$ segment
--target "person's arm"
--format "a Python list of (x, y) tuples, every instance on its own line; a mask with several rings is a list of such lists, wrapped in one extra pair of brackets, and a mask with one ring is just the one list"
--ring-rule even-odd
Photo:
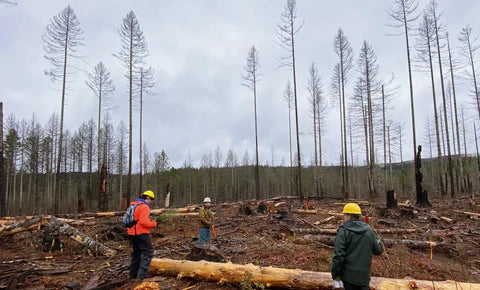
[(378, 237), (374, 231), (372, 229), (372, 233), (374, 237), (373, 250), (373, 254), (376, 255), (381, 255), (384, 250), (383, 244)]
[(199, 212), (199, 217), (200, 221), (203, 225), (208, 226), (210, 225), (210, 222), (207, 217), (207, 210), (203, 208), (201, 208)]
[(343, 264), (346, 254), (346, 246), (347, 248), (346, 241), (345, 230), (341, 227), (340, 227), (335, 238), (335, 245), (334, 254), (332, 260), (331, 274), (333, 279), (335, 280), (336, 278), (340, 277), (342, 272)]
[(157, 225), (158, 224), (154, 221), (151, 221), (150, 218), (150, 210), (148, 206), (146, 205), (141, 207), (144, 207), (140, 209), (139, 214), (139, 218), (138, 223), (145, 227), (150, 228), (156, 227)]

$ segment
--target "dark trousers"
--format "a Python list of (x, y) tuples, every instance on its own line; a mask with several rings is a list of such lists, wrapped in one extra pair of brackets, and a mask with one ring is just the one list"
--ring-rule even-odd
[(342, 281), (344, 285), (344, 289), (347, 290), (368, 290), (371, 288), (368, 286), (363, 286), (351, 284), (344, 281)]
[(131, 257), (130, 277), (139, 280), (143, 280), (147, 275), (151, 260), (153, 256), (153, 248), (150, 239), (149, 234), (141, 234), (139, 235), (129, 235), (130, 240), (133, 250)]

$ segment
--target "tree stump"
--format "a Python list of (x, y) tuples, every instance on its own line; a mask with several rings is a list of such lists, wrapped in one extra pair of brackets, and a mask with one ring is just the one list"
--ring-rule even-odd
[(429, 201), (428, 200), (428, 195), (426, 190), (424, 190), (422, 186), (423, 176), (420, 170), (421, 168), (421, 154), (422, 146), (420, 145), (419, 144), (418, 149), (416, 156), (415, 169), (416, 192), (416, 205), (420, 207), (431, 207), (431, 205)]
[(387, 202), (386, 207), (389, 208), (397, 208), (398, 206), (397, 197), (396, 199), (396, 194), (395, 190), (388, 190), (386, 193), (386, 198)]
[(262, 214), (267, 214), (268, 212), (267, 204), (263, 202), (260, 202), (257, 207), (257, 213)]
[(213, 262), (225, 262), (228, 260), (220, 253), (218, 248), (210, 243), (204, 243), (196, 241), (191, 244), (192, 246), (191, 252), (186, 256), (186, 259), (192, 261), (201, 261), (201, 260)]

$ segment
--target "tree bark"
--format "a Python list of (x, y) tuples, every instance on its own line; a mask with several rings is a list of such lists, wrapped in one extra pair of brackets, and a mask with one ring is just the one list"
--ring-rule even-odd
[(386, 208), (397, 208), (398, 204), (396, 196), (395, 190), (388, 190), (386, 193), (386, 199), (387, 201)]
[[(305, 271), (298, 269), (289, 269), (269, 267), (262, 267), (251, 264), (244, 265), (228, 263), (218, 263), (202, 261), (192, 261), (164, 259), (152, 259), (149, 271), (158, 274), (162, 274), (175, 276), (179, 278), (187, 277), (199, 280), (215, 281), (221, 283), (240, 283), (247, 280), (252, 283), (261, 283), (268, 287), (292, 288), (305, 289), (333, 289), (333, 281), (330, 273), (322, 272)], [(479, 290), (480, 284), (451, 281), (431, 281), (407, 279), (397, 279), (376, 277), (372, 277), (370, 287), (377, 289), (411, 289), (414, 284), (415, 288), (424, 289), (453, 289), (457, 288)]]
[(33, 229), (41, 225), (42, 223), (44, 224), (47, 222), (42, 222), (42, 219), (39, 217), (35, 217), (24, 221), (15, 223), (3, 228), (0, 228), (0, 238), (7, 236), (14, 235), (14, 234)]
[(71, 226), (66, 223), (60, 221), (55, 217), (51, 216), (49, 222), (49, 224), (53, 230), (57, 231), (60, 234), (68, 236), (72, 239), (78, 242), (83, 245), (93, 253), (100, 254), (106, 256), (112, 256), (116, 255), (117, 251), (109, 248), (102, 244), (98, 242), (94, 239), (77, 230), (77, 229)]

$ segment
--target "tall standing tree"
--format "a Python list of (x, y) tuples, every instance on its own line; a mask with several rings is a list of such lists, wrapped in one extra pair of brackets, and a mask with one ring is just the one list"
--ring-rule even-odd
[(291, 117), (291, 111), (293, 110), (294, 106), (294, 98), (292, 90), (290, 81), (287, 81), (287, 82), (283, 95), (283, 99), (287, 106), (288, 111), (289, 137), (289, 162), (290, 160), (289, 167), (289, 194), (291, 194), (292, 186), (291, 178), (292, 174), (293, 158), (292, 152), (292, 148)]
[(63, 136), (64, 114), (67, 78), (75, 71), (69, 61), (72, 58), (78, 58), (77, 51), (78, 47), (83, 44), (82, 31), (80, 27), (80, 23), (77, 18), (73, 9), (69, 5), (50, 20), (52, 21), (46, 26), (46, 32), (42, 37), (45, 44), (44, 48), (45, 52), (45, 58), (49, 61), (53, 68), (45, 73), (51, 77), (52, 81), (61, 80), (62, 86), (61, 93), (60, 126), (60, 135), (58, 141), (58, 148), (54, 192), (54, 213), (58, 213), (60, 196), (59, 192), (61, 163), (63, 146), (62, 145)]
[[(410, 50), (409, 37), (409, 33), (411, 30), (410, 24), (416, 21), (419, 16), (415, 14), (418, 7), (418, 0), (394, 0), (394, 7), (389, 9), (389, 15), (391, 22), (392, 20), (391, 26), (402, 29), (402, 34), (405, 35), (409, 80), (410, 103), (411, 107), (412, 134), (413, 148), (413, 156), (415, 167), (417, 169), (417, 163), (416, 154), (417, 150), (416, 139), (415, 118), (414, 101), (413, 87), (411, 63)], [(422, 199), (421, 194), (423, 193), (417, 192), (417, 202)]]
[(462, 154), (460, 154), (461, 150), (460, 141), (460, 130), (458, 118), (457, 101), (456, 92), (455, 79), (454, 74), (455, 76), (456, 63), (454, 63), (452, 52), (450, 46), (449, 35), (450, 34), (446, 33), (447, 45), (449, 61), (449, 69), (452, 89), (455, 120), (456, 136), (458, 152), (457, 161), (458, 163), (456, 168), (460, 168), (460, 173), (462, 181), (463, 187), (462, 191), (466, 189), (467, 185), (465, 181), (463, 169), (463, 161)]
[(422, 18), (422, 21), (418, 30), (418, 40), (416, 44), (416, 48), (418, 53), (418, 58), (422, 66), (422, 63), (427, 69), (431, 82), (434, 116), (437, 150), (437, 164), (440, 189), (442, 195), (446, 194), (443, 176), (443, 164), (442, 151), (440, 139), (441, 133), (437, 108), (437, 100), (435, 86), (435, 82), (433, 64), (433, 58), (436, 52), (435, 49), (435, 37), (434, 24), (431, 18), (425, 13)]
[[(125, 145), (127, 137), (128, 130), (122, 120), (117, 127), (116, 132), (116, 146), (115, 153), (117, 162), (116, 166), (117, 170), (116, 170), (119, 177), (118, 184), (118, 191), (121, 197), (125, 197), (123, 185), (123, 177), (126, 164), (126, 160), (125, 156), (126, 150)], [(120, 204), (120, 206), (123, 206), (123, 200)]]
[[(331, 80), (330, 88), (331, 94), (331, 99), (333, 104), (338, 104), (339, 108), (340, 135), (340, 148), (341, 146), (340, 154), (341, 158), (340, 159), (341, 182), (342, 186), (341, 188), (341, 192), (344, 193), (345, 183), (345, 171), (343, 154), (344, 150), (344, 138), (343, 129), (344, 125), (343, 118), (342, 92), (341, 77), (341, 70), (340, 63), (337, 63), (334, 68)], [(362, 109), (363, 111), (363, 104)]]
[[(150, 93), (150, 89), (155, 85), (154, 80), (153, 73), (153, 69), (150, 67), (145, 69), (141, 66), (138, 73), (135, 77), (135, 82), (138, 88), (138, 92), (140, 108), (139, 107), (140, 112), (139, 121), (139, 134), (140, 140), (139, 144), (143, 144), (143, 99), (144, 95)], [(139, 155), (139, 164), (140, 162), (139, 171), (139, 192), (143, 192), (143, 181), (144, 155), (142, 151), (142, 146), (140, 146)]]
[(99, 62), (94, 68), (94, 72), (87, 75), (88, 79), (86, 82), (87, 86), (91, 89), (93, 93), (98, 99), (98, 107), (97, 130), (97, 169), (99, 180), (99, 186), (98, 209), (101, 211), (106, 211), (107, 200), (103, 189), (101, 177), (101, 172), (105, 165), (105, 156), (102, 157), (103, 148), (101, 140), (102, 109), (106, 109), (111, 99), (109, 98), (115, 89), (115, 87), (108, 71), (102, 62)]
[(287, 54), (280, 58), (280, 66), (288, 67), (292, 69), (293, 83), (293, 88), (296, 129), (297, 153), (297, 166), (296, 187), (297, 195), (299, 195), (302, 201), (304, 196), (302, 189), (301, 166), (301, 154), (299, 133), (298, 112), (297, 84), (296, 77), (295, 41), (295, 37), (300, 30), (302, 25), (297, 26), (296, 23), (297, 14), (296, 9), (296, 0), (287, 0), (282, 14), (280, 23), (277, 24), (276, 29), (279, 45), (280, 43), (281, 48), (285, 50)]
[(476, 73), (477, 69), (475, 59), (475, 55), (476, 51), (480, 48), (480, 46), (477, 42), (477, 38), (472, 36), (472, 27), (468, 24), (460, 33), (460, 37), (458, 38), (462, 45), (461, 48), (461, 53), (467, 60), (471, 70), (469, 73), (470, 78), (473, 83), (471, 90), (474, 95), (474, 99), (477, 105), (477, 109), (479, 118), (480, 118), (480, 93), (478, 88), (479, 86), (477, 82), (477, 77)]
[(0, 102), (0, 217), (2, 217), (6, 215), (6, 193), (5, 180), (4, 159), (3, 138), (3, 102)]
[(358, 64), (360, 74), (365, 86), (366, 100), (366, 108), (365, 112), (367, 117), (369, 141), (369, 191), (370, 197), (376, 197), (377, 195), (374, 170), (375, 166), (375, 142), (376, 136), (375, 132), (376, 122), (376, 116), (380, 111), (381, 106), (377, 102), (383, 100), (377, 96), (380, 92), (382, 86), (378, 79), (379, 69), (377, 62), (377, 57), (371, 45), (364, 41), (359, 55)]
[(257, 119), (257, 83), (260, 79), (259, 72), (260, 64), (259, 60), (258, 51), (253, 45), (248, 52), (247, 57), (247, 62), (245, 68), (245, 75), (242, 75), (243, 82), (242, 84), (251, 90), (252, 90), (254, 98), (254, 110), (255, 132), (256, 156), (255, 173), (256, 195), (256, 199), (260, 201), (260, 186), (259, 175), (258, 142)]
[(447, 102), (446, 98), (445, 89), (443, 69), (442, 62), (440, 40), (441, 34), (443, 38), (443, 27), (440, 22), (439, 19), (440, 16), (437, 11), (438, 4), (437, 4), (436, 0), (432, 0), (427, 8), (427, 12), (432, 21), (434, 30), (435, 39), (437, 50), (438, 62), (439, 66), (441, 89), (442, 89), (443, 111), (445, 127), (446, 128), (445, 132), (447, 147), (448, 168), (448, 172), (450, 179), (450, 183), (451, 197), (455, 197), (455, 183), (453, 173), (453, 167), (454, 167), (451, 155), (450, 140), (450, 136), (448, 128), (447, 107)]
[(128, 81), (129, 95), (129, 133), (128, 156), (128, 164), (127, 187), (122, 199), (122, 208), (125, 208), (129, 203), (131, 197), (132, 175), (132, 143), (133, 119), (132, 112), (133, 108), (134, 86), (134, 71), (143, 64), (145, 59), (148, 55), (147, 44), (139, 23), (133, 11), (130, 11), (123, 20), (119, 32), (121, 40), (121, 49), (119, 53), (115, 55), (120, 61), (127, 71), (125, 75), (124, 75)]
[(322, 196), (324, 195), (323, 186), (323, 168), (322, 147), (322, 143), (323, 139), (322, 137), (325, 129), (325, 125), (326, 115), (325, 113), (327, 109), (327, 101), (323, 93), (322, 87), (322, 83), (320, 81), (316, 96), (316, 111), (318, 131), (318, 147), (319, 169), (319, 187), (320, 195)]
[(317, 136), (318, 106), (319, 99), (322, 93), (321, 88), (321, 78), (318, 73), (318, 70), (313, 61), (309, 69), (309, 75), (307, 89), (310, 95), (309, 99), (311, 106), (313, 124), (314, 148), (314, 186), (316, 195), (319, 196), (320, 192), (318, 166)]
[(341, 112), (343, 124), (343, 152), (342, 152), (344, 163), (345, 181), (345, 185), (343, 189), (344, 196), (345, 200), (349, 198), (349, 187), (348, 164), (346, 125), (346, 113), (345, 90), (346, 85), (348, 80), (349, 74), (353, 66), (353, 51), (347, 38), (341, 28), (339, 28), (334, 40), (333, 44), (334, 50), (338, 57), (339, 65), (340, 78), (341, 98)]

